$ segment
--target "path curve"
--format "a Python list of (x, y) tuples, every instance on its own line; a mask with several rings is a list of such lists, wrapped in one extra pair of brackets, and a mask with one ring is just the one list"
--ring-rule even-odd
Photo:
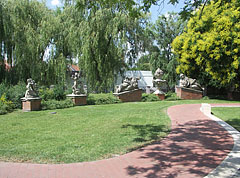
[(105, 160), (90, 162), (67, 164), (58, 164), (54, 165), (46, 164), (10, 163), (0, 162), (0, 178), (99, 178), (103, 177), (105, 178), (144, 177), (153, 178), (157, 177), (162, 178), (177, 178), (204, 177), (219, 165), (233, 148), (233, 140), (226, 130), (206, 116), (200, 111), (200, 104), (191, 104), (189, 105), (181, 105), (173, 106), (168, 109), (168, 114), (172, 122), (172, 131), (166, 138), (162, 139), (159, 143), (147, 146), (127, 154), (117, 157)]

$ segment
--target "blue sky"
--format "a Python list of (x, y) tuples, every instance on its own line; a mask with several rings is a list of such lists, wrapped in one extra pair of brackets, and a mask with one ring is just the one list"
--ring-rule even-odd
[[(173, 11), (175, 12), (179, 12), (183, 6), (184, 6), (183, 1), (180, 0), (180, 3), (176, 5), (174, 5), (168, 4), (168, 0), (165, 0), (165, 3), (164, 3), (159, 6), (152, 6), (150, 10), (152, 17), (152, 21), (155, 21), (159, 15), (163, 14), (167, 14), (165, 13)], [(47, 0), (46, 3), (47, 1), (47, 6), (50, 8), (55, 8), (57, 6), (61, 6), (61, 1), (59, 0)]]

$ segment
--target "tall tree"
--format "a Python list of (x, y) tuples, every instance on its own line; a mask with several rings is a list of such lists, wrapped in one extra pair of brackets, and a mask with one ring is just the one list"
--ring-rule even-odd
[(1, 33), (3, 33), (3, 37), (1, 43), (3, 51), (2, 50), (2, 55), (7, 58), (7, 62), (14, 67), (14, 69), (17, 73), (16, 80), (26, 80), (26, 78), (32, 77), (40, 80), (39, 74), (41, 74), (42, 69), (42, 65), (45, 51), (51, 40), (51, 31), (46, 31), (51, 29), (52, 21), (51, 23), (52, 15), (50, 11), (44, 4), (34, 0), (28, 1), (30, 0), (15, 1), (17, 0), (2, 0), (2, 16)]
[(150, 67), (153, 73), (155, 72), (157, 68), (161, 68), (164, 72), (164, 79), (166, 79), (168, 86), (169, 89), (174, 87), (178, 78), (178, 77), (175, 70), (177, 65), (176, 57), (173, 53), (171, 44), (176, 37), (182, 33), (186, 24), (180, 17), (178, 14), (174, 13), (168, 13), (167, 15), (163, 15), (159, 16), (156, 22), (147, 29), (150, 37), (151, 37), (154, 42), (148, 49), (148, 54), (144, 57), (149, 59)]
[[(79, 65), (86, 75), (86, 77), (93, 90), (100, 92), (105, 91), (113, 86), (114, 79), (118, 73), (122, 71), (125, 65), (125, 59), (128, 55), (134, 58), (134, 53), (137, 53), (138, 45), (138, 36), (134, 32), (138, 31), (140, 27), (139, 24), (141, 19), (137, 18), (130, 17), (127, 12), (121, 11), (120, 12), (121, 6), (104, 6), (101, 4), (96, 5), (89, 10), (84, 3), (82, 6), (77, 8), (81, 11), (84, 17), (82, 21), (78, 26), (81, 32), (79, 38), (81, 42), (81, 47), (78, 51)], [(130, 53), (129, 50), (129, 45), (130, 47)], [(132, 58), (129, 59), (132, 61)]]
[[(195, 15), (189, 20), (187, 27), (187, 31), (175, 39), (173, 43), (174, 50), (178, 56), (178, 60), (180, 64), (178, 67), (178, 72), (186, 73), (189, 76), (196, 78), (203, 78), (202, 82), (206, 83), (206, 76), (210, 76), (219, 82), (222, 86), (238, 88), (240, 85), (240, 35), (240, 4), (238, 0), (232, 0), (228, 1), (224, 0), (220, 0), (216, 1), (211, 1), (211, 3), (205, 7), (204, 11), (202, 14), (200, 10), (196, 11)], [(199, 19), (199, 15), (203, 15), (200, 20)]]

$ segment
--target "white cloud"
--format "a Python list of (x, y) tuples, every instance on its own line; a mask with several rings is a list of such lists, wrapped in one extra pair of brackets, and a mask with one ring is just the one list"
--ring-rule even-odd
[(51, 3), (54, 7), (55, 6), (60, 5), (60, 1), (58, 0), (52, 0)]

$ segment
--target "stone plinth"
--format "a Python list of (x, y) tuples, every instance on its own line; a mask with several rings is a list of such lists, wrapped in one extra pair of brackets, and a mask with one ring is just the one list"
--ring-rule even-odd
[(113, 93), (114, 95), (115, 96), (121, 100), (123, 102), (132, 102), (141, 101), (142, 97), (142, 90), (140, 89), (134, 89), (136, 90), (122, 92), (120, 93)]
[(162, 91), (158, 89), (153, 93), (161, 100), (165, 100), (165, 93)]
[(161, 100), (165, 100), (165, 94), (154, 94)]
[(21, 98), (22, 102), (22, 110), (25, 111), (37, 111), (41, 109), (41, 101), (42, 99), (38, 97), (36, 98)]
[(203, 92), (201, 91), (188, 88), (182, 87), (176, 87), (176, 92), (178, 97), (182, 99), (201, 99), (203, 96)]
[(82, 94), (84, 95), (78, 95), (71, 94), (67, 95), (68, 98), (69, 96), (72, 100), (75, 106), (87, 105), (87, 95)]

